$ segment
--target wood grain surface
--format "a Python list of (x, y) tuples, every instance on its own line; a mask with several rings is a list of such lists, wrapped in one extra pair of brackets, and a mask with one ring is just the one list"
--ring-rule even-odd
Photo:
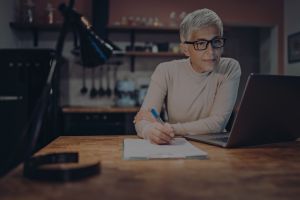
[(80, 152), (80, 163), (88, 163), (101, 160), (102, 170), (101, 174), (80, 181), (63, 183), (55, 183), (30, 180), (22, 177), (22, 164), (0, 180), (0, 200), (13, 199), (47, 200), (56, 199), (132, 199), (237, 199), (300, 199), (300, 141), (294, 142), (236, 149), (225, 149), (195, 142), (191, 143), (207, 152), (210, 157), (206, 160), (186, 160), (182, 159), (172, 160), (160, 160), (126, 161), (122, 159), (123, 149), (123, 139), (136, 136), (64, 136), (57, 139), (36, 154), (57, 152), (76, 151)]

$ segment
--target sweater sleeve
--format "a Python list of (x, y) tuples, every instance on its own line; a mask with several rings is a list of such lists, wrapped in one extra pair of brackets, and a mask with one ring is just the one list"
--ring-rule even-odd
[[(143, 110), (150, 110), (153, 106), (160, 114), (161, 108), (162, 106), (167, 93), (167, 74), (165, 69), (164, 68), (164, 64), (159, 64), (153, 73), (151, 77), (151, 79), (150, 84), (142, 105), (140, 109)], [(143, 134), (143, 130), (146, 126), (150, 124), (152, 122), (145, 120), (141, 120), (135, 124), (135, 128), (137, 133), (139, 137), (145, 138)]]
[(223, 131), (228, 121), (234, 106), (236, 100), (238, 89), (241, 73), (240, 66), (238, 62), (232, 59), (226, 67), (228, 71), (224, 75), (222, 80), (219, 84), (217, 89), (213, 105), (210, 113), (208, 117), (204, 118), (194, 121), (184, 123), (180, 123), (172, 124), (173, 129), (177, 135), (185, 135), (189, 134), (193, 135), (207, 133), (219, 132)]

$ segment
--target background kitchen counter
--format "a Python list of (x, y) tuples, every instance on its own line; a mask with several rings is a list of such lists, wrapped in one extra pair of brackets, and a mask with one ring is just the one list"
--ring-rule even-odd
[(69, 107), (62, 107), (63, 113), (134, 113), (138, 112), (139, 108), (140, 107), (107, 107), (83, 106), (73, 106)]
[(127, 135), (131, 134), (135, 134), (133, 119), (135, 115), (139, 109), (138, 107), (107, 107), (73, 106), (71, 107), (63, 107), (62, 110), (63, 114), (62, 135), (104, 135), (100, 133), (105, 133), (105, 135), (121, 134), (125, 134)]

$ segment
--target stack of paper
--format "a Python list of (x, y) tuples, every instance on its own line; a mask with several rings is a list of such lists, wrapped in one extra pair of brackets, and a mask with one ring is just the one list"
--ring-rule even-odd
[(185, 139), (183, 138), (174, 138), (171, 144), (165, 145), (161, 145), (151, 144), (150, 141), (142, 139), (124, 139), (124, 156), (123, 154), (125, 160), (131, 160), (152, 159), (175, 159), (179, 158), (194, 159), (207, 159), (207, 153), (194, 146)]

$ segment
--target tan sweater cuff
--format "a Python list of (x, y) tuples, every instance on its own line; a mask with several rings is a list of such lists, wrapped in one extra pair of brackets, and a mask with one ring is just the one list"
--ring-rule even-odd
[(144, 135), (143, 134), (144, 129), (150, 124), (152, 123), (146, 120), (140, 120), (139, 122), (135, 123), (135, 128), (138, 136), (142, 138), (146, 139), (146, 136)]
[(176, 123), (178, 124), (171, 124), (172, 127), (175, 133), (175, 135), (179, 135), (182, 136), (187, 135), (187, 132), (184, 127), (181, 123)]

